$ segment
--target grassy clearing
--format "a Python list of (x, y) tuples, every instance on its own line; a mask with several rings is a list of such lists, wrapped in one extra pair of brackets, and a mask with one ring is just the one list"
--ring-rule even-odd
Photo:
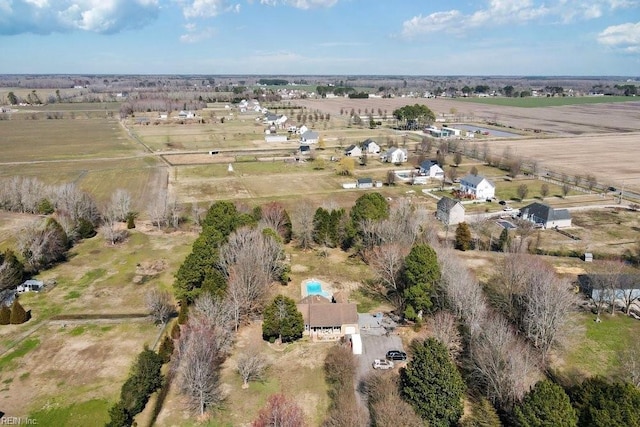
[(108, 410), (111, 404), (105, 400), (99, 399), (94, 399), (85, 402), (72, 404), (68, 406), (39, 410), (30, 414), (29, 418), (36, 420), (40, 425), (63, 426), (75, 425), (90, 426), (103, 426), (109, 421)]
[(600, 375), (607, 376), (616, 375), (620, 366), (619, 355), (624, 349), (629, 347), (640, 333), (640, 322), (625, 315), (619, 313), (614, 316), (606, 315), (601, 316), (603, 322), (599, 323), (594, 322), (595, 314), (580, 314), (577, 318), (578, 332), (562, 356), (565, 363), (560, 371), (573, 381), (589, 376)]
[(604, 103), (634, 102), (638, 102), (638, 99), (634, 97), (616, 96), (596, 96), (590, 97), (584, 96), (582, 97), (536, 97), (514, 98), (496, 98), (492, 97), (476, 98), (458, 98), (459, 101), (493, 105), (526, 108), (536, 108), (572, 105), (597, 104)]
[(22, 342), (13, 350), (9, 353), (0, 358), (0, 372), (10, 370), (14, 365), (14, 360), (21, 358), (34, 349), (40, 344), (40, 340), (37, 338), (29, 338)]

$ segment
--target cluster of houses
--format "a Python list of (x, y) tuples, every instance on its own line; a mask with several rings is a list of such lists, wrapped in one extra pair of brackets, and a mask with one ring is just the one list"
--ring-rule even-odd
[[(520, 219), (529, 221), (535, 224), (536, 227), (548, 229), (555, 228), (566, 228), (572, 225), (570, 212), (566, 209), (556, 209), (546, 204), (539, 202), (534, 202), (519, 209), (517, 215)], [(460, 186), (456, 194), (473, 199), (492, 200), (495, 198), (495, 185), (489, 180), (479, 175), (469, 174), (460, 179)], [(465, 221), (465, 208), (460, 198), (456, 198), (442, 197), (437, 204), (436, 217), (446, 225), (455, 225)]]

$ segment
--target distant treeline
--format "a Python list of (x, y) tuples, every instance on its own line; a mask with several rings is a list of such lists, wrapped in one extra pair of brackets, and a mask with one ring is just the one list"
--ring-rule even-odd
[(261, 85), (278, 86), (285, 86), (289, 84), (289, 81), (284, 79), (259, 79), (257, 83)]

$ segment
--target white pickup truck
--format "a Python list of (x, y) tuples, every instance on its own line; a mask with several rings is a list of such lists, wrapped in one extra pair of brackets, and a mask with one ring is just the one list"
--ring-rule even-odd
[(373, 368), (376, 369), (381, 369), (385, 370), (387, 369), (391, 369), (394, 367), (394, 363), (392, 361), (381, 359), (375, 359), (373, 363)]

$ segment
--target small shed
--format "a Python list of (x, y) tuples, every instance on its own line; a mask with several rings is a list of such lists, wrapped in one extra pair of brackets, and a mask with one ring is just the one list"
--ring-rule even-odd
[(593, 254), (588, 252), (584, 254), (584, 262), (592, 262), (593, 260)]

